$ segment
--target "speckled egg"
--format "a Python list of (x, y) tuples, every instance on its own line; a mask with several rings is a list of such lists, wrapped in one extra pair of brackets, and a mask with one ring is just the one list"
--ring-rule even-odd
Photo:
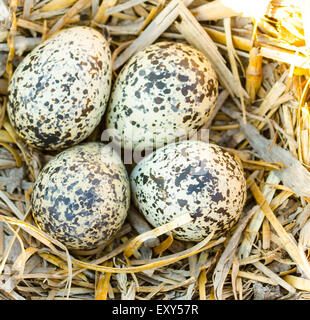
[(127, 172), (118, 154), (110, 146), (97, 142), (89, 142), (64, 150), (51, 160), (47, 164), (40, 173), (34, 187), (32, 195), (32, 210), (34, 219), (38, 227), (70, 248), (79, 249), (91, 249), (108, 241), (121, 227), (126, 217), (130, 202), (130, 187)]
[(112, 70), (111, 55), (108, 43), (102, 34), (94, 29), (87, 27), (73, 27), (60, 32), (42, 43), (24, 58), (15, 71), (9, 85), (7, 111), (12, 124), (21, 137), (28, 143), (35, 147), (49, 150), (65, 148), (77, 144), (89, 136), (99, 123), (105, 111), (110, 94)]
[(216, 236), (221, 235), (235, 224), (241, 214), (246, 198), (246, 184), (242, 167), (239, 161), (227, 152), (222, 150), (219, 146), (199, 141), (190, 140), (170, 144), (155, 151), (139, 162), (132, 172), (130, 178), (132, 194), (135, 205), (146, 218), (152, 226), (157, 227), (163, 225), (178, 216), (188, 212), (193, 219), (190, 223), (173, 230), (175, 238), (187, 241), (198, 241), (202, 240), (214, 231)]
[(150, 46), (134, 55), (124, 67), (118, 76), (112, 90), (111, 97), (107, 111), (107, 118), (106, 122), (109, 133), (115, 143), (127, 149), (148, 150), (160, 147), (167, 143), (175, 142), (177, 138), (192, 136), (208, 119), (213, 110), (218, 93), (218, 84), (216, 75), (209, 61), (201, 52), (184, 43), (166, 42), (160, 42)]

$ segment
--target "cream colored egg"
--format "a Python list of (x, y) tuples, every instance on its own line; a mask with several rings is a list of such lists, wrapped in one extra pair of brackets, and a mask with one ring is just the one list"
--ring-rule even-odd
[(91, 142), (72, 147), (63, 151), (51, 160), (47, 164), (40, 173), (33, 190), (32, 197), (32, 211), (35, 222), (41, 229), (70, 248), (79, 249), (91, 249), (107, 242), (121, 227), (126, 217), (130, 202), (130, 187), (126, 169), (117, 153), (110, 147), (101, 143)]
[(127, 149), (141, 150), (158, 148), (167, 143), (175, 142), (177, 138), (192, 136), (209, 118), (213, 111), (218, 92), (218, 84), (216, 75), (210, 63), (202, 53), (186, 44), (173, 42), (160, 42), (150, 46), (133, 56), (121, 71), (113, 87), (107, 113), (107, 118), (106, 122), (109, 133), (115, 143)]
[(90, 135), (99, 123), (105, 111), (110, 94), (112, 70), (109, 44), (101, 33), (89, 27), (73, 27), (62, 31), (42, 43), (26, 56), (18, 66), (14, 73), (9, 85), (7, 111), (12, 124), (21, 137), (28, 143), (35, 147), (45, 149), (60, 149), (77, 144)]
[(221, 235), (232, 227), (240, 217), (246, 198), (246, 184), (242, 167), (234, 157), (216, 145), (193, 140), (173, 143), (156, 150), (139, 162), (132, 172), (130, 178), (133, 199), (136, 206), (153, 227), (157, 227), (169, 222), (176, 217), (188, 212), (193, 220), (189, 223), (172, 231), (177, 239), (191, 241), (200, 241), (213, 232), (215, 236)]

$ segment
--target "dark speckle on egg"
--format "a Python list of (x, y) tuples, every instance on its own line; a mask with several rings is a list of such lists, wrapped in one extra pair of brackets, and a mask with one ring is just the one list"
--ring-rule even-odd
[(105, 111), (110, 94), (112, 70), (109, 44), (99, 32), (89, 27), (74, 27), (62, 31), (42, 43), (24, 58), (15, 71), (9, 85), (7, 110), (11, 123), (22, 138), (28, 143), (35, 147), (49, 150), (65, 148), (79, 143), (91, 134), (100, 121)]
[(202, 240), (214, 231), (216, 236), (221, 235), (235, 224), (241, 214), (246, 198), (246, 184), (242, 167), (238, 161), (227, 152), (222, 150), (219, 146), (199, 141), (190, 140), (173, 143), (158, 149), (139, 162), (132, 172), (130, 178), (133, 201), (152, 226), (157, 227), (167, 223), (177, 216), (189, 212), (193, 221), (172, 231), (177, 239), (191, 241), (198, 241)]
[(70, 248), (79, 249), (91, 249), (108, 241), (121, 227), (126, 217), (130, 201), (130, 187), (126, 170), (117, 153), (108, 146), (101, 143), (91, 142), (72, 147), (60, 153), (47, 163), (41, 172), (35, 184), (32, 196), (32, 210), (35, 222), (41, 229)]
[(134, 55), (123, 68), (117, 78), (111, 93), (111, 98), (108, 106), (106, 123), (108, 129), (116, 129), (113, 134), (116, 140), (125, 148), (139, 150), (158, 148), (166, 143), (176, 142), (176, 138), (194, 135), (194, 130), (202, 126), (209, 118), (212, 113), (218, 93), (218, 84), (216, 74), (207, 58), (199, 51), (183, 43), (167, 42), (160, 42), (152, 45)]

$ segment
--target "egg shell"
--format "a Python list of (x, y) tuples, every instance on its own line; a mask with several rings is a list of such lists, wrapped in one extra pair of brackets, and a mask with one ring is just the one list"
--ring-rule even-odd
[(110, 146), (97, 142), (89, 142), (72, 147), (61, 152), (51, 160), (47, 164), (40, 173), (34, 187), (32, 195), (32, 210), (34, 219), (38, 227), (70, 248), (79, 249), (90, 249), (105, 243), (120, 229), (126, 217), (130, 202), (130, 187), (127, 172), (119, 156)]
[(139, 162), (132, 172), (130, 178), (133, 201), (136, 206), (152, 226), (157, 227), (169, 222), (176, 217), (188, 212), (193, 219), (190, 223), (173, 230), (175, 238), (187, 241), (200, 241), (214, 231), (214, 236), (219, 236), (232, 227), (240, 217), (246, 198), (246, 183), (241, 165), (234, 157), (216, 145), (198, 141), (190, 140), (170, 144), (155, 151)]
[(107, 111), (106, 126), (115, 143), (127, 149), (146, 150), (158, 148), (168, 143), (175, 142), (177, 138), (191, 136), (207, 121), (212, 113), (218, 93), (218, 84), (216, 75), (209, 61), (201, 52), (184, 43), (168, 42), (160, 42), (152, 45), (134, 55), (120, 72), (113, 87)]
[(94, 29), (87, 27), (74, 27), (62, 31), (42, 43), (24, 58), (15, 71), (9, 85), (7, 110), (11, 123), (22, 138), (28, 143), (35, 147), (49, 150), (65, 148), (77, 144), (89, 136), (99, 123), (105, 111), (110, 94), (112, 73), (111, 54), (108, 43), (102, 34)]

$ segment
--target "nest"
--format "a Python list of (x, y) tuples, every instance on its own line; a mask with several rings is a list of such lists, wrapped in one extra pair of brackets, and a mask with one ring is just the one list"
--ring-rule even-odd
[[(219, 299), (242, 300), (310, 300), (310, 266), (309, 262), (310, 228), (310, 121), (308, 104), (309, 92), (310, 7), (307, 1), (251, 1), (159, 0), (22, 0), (0, 1), (0, 252), (0, 299), (31, 300), (72, 299), (77, 300), (104, 299), (143, 300), (210, 300)], [(109, 40), (112, 52), (114, 80), (121, 68), (134, 53), (159, 40), (186, 42), (203, 52), (216, 70), (220, 84), (216, 110), (202, 129), (209, 129), (209, 139), (241, 159), (247, 180), (248, 194), (246, 205), (238, 223), (220, 238), (204, 240), (198, 243), (186, 243), (174, 239), (171, 232), (177, 226), (188, 222), (188, 216), (153, 230), (133, 207), (129, 211), (128, 218), (120, 231), (107, 245), (90, 251), (70, 250), (37, 228), (32, 218), (30, 200), (33, 185), (41, 168), (54, 154), (33, 149), (19, 138), (6, 117), (7, 88), (9, 80), (18, 64), (29, 51), (59, 30), (76, 25), (91, 26), (101, 31)], [(100, 132), (96, 129), (88, 141), (100, 141)]]

